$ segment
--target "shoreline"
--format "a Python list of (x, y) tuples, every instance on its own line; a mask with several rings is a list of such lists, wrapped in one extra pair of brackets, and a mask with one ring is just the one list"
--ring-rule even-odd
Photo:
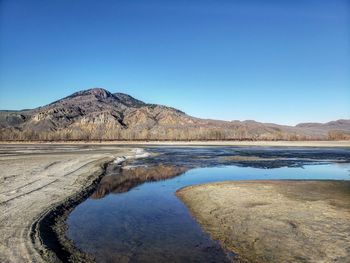
[(137, 145), (144, 146), (169, 146), (167, 147), (176, 146), (255, 146), (278, 147), (350, 147), (350, 140), (343, 140), (341, 141), (57, 141), (53, 142), (43, 141), (0, 141), (0, 145), (67, 145), (97, 145), (120, 146), (133, 146)]
[(47, 262), (70, 262), (72, 259), (85, 262), (94, 262), (94, 260), (87, 254), (79, 250), (70, 239), (68, 239), (65, 235), (67, 228), (66, 220), (70, 213), (75, 207), (88, 198), (94, 192), (96, 187), (104, 176), (105, 176), (106, 168), (112, 161), (103, 164), (103, 172), (97, 175), (97, 177), (93, 180), (91, 184), (77, 192), (72, 196), (69, 197), (61, 203), (53, 207), (39, 216), (37, 220), (33, 222), (30, 231), (31, 240), (34, 245), (40, 243), (36, 246), (42, 258)]
[(66, 262), (68, 258), (81, 259), (86, 263), (89, 257), (75, 248), (73, 244), (65, 236), (65, 218), (73, 208), (90, 195), (104, 175), (106, 166), (117, 158), (127, 155), (131, 158), (138, 154), (132, 149), (115, 147), (104, 153), (92, 150), (86, 150), (78, 147), (78, 152), (72, 152), (68, 148), (66, 153), (39, 153), (32, 155), (14, 153), (14, 155), (0, 155), (0, 167), (4, 172), (0, 178), (3, 187), (0, 193), (0, 205), (3, 212), (0, 216), (0, 262)]

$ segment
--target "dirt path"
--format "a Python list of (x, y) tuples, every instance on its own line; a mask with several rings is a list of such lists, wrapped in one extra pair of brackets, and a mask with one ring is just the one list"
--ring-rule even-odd
[(78, 147), (66, 147), (62, 146), (45, 149), (39, 146), (34, 149), (23, 147), (1, 148), (0, 163), (0, 211), (0, 262), (44, 262), (38, 251), (45, 251), (37, 237), (35, 238), (36, 242), (32, 242), (31, 232), (32, 224), (42, 215), (74, 194), (84, 189), (103, 173), (103, 166), (109, 162), (120, 156), (133, 154), (132, 149), (113, 147), (106, 148), (96, 147), (89, 149)]
[(341, 262), (345, 263), (350, 261), (350, 181), (242, 181), (240, 182), (226, 182), (187, 187), (178, 191), (177, 194), (189, 208), (192, 214), (203, 227), (215, 240), (219, 240), (225, 248), (237, 254), (238, 262)]

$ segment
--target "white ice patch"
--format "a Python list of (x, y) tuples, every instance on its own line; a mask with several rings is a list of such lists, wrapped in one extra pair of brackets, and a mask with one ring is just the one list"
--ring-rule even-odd
[(115, 164), (120, 164), (126, 160), (127, 159), (123, 156), (121, 157), (117, 157), (114, 161)]
[(144, 150), (140, 148), (137, 148), (133, 150), (135, 154), (134, 155), (118, 157), (114, 160), (114, 163), (119, 164), (120, 164), (126, 160), (128, 159), (132, 159), (145, 158), (151, 155)]
[(144, 149), (138, 148), (134, 150), (135, 154), (134, 158), (145, 158), (151, 155), (149, 154), (151, 153), (146, 152)]

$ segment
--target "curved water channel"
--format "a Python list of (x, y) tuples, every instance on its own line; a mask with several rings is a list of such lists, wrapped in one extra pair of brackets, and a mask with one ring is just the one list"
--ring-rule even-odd
[(79, 249), (93, 256), (97, 262), (227, 262), (234, 261), (234, 255), (222, 250), (219, 244), (206, 234), (191, 216), (187, 208), (175, 195), (176, 190), (186, 186), (203, 183), (234, 180), (285, 179), (349, 180), (350, 160), (350, 149), (314, 148), (219, 147), (155, 147), (145, 149), (153, 154), (150, 158), (140, 159), (121, 165), (112, 164), (107, 169), (107, 173), (91, 197), (80, 204), (72, 211), (67, 220), (68, 229), (66, 234), (68, 238), (72, 240)]

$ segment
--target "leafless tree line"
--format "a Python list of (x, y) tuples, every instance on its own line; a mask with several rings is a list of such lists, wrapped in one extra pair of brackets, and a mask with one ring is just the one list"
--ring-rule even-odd
[(311, 136), (301, 135), (296, 133), (279, 131), (262, 133), (255, 133), (249, 130), (244, 127), (240, 127), (235, 129), (223, 128), (186, 127), (158, 127), (154, 129), (141, 128), (125, 129), (112, 125), (102, 126), (89, 125), (81, 127), (81, 126), (68, 129), (67, 128), (53, 131), (44, 131), (26, 130), (22, 131), (18, 129), (0, 129), (0, 140), (4, 141), (8, 140), (21, 141), (29, 140), (48, 141), (68, 141), (81, 140), (85, 141), (94, 140), (172, 140), (176, 141), (185, 140), (268, 140), (266, 141), (281, 140), (293, 141), (302, 140), (350, 140), (350, 134), (343, 131), (331, 131), (325, 136)]

